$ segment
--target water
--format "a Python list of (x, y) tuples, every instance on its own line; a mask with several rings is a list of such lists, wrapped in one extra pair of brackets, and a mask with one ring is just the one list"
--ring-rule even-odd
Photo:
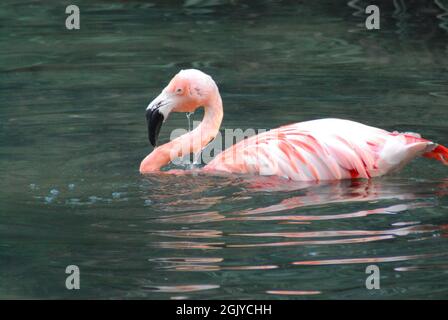
[[(413, 131), (448, 145), (447, 108), (447, 14), (436, 2), (427, 1), (419, 7), (395, 7), (391, 1), (379, 2), (382, 12), (381, 31), (365, 31), (362, 1), (332, 3), (259, 2), (257, 6), (248, 1), (188, 1), (184, 4), (155, 2), (77, 1), (81, 11), (81, 30), (69, 31), (64, 28), (66, 2), (49, 5), (41, 2), (3, 0), (0, 5), (1, 26), (0, 73), (0, 298), (55, 298), (248, 299), (448, 298), (448, 168), (427, 159), (417, 159), (397, 175), (368, 181), (347, 181), (325, 184), (301, 184), (266, 178), (210, 175), (142, 176), (138, 173), (139, 162), (151, 149), (147, 140), (144, 109), (179, 69), (194, 67), (213, 75), (221, 89), (225, 113), (222, 128), (267, 129), (288, 123), (326, 117), (347, 118), (391, 130)], [(189, 127), (184, 114), (175, 114), (163, 125), (159, 141), (166, 142), (172, 129)], [(74, 264), (81, 269), (81, 290), (65, 290), (65, 267)], [(381, 272), (381, 290), (366, 290), (366, 266), (376, 264)], [(198, 111), (193, 118), (201, 119), (202, 113)]]

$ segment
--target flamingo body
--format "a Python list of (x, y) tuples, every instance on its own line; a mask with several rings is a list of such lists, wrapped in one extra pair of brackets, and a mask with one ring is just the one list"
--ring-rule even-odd
[(243, 140), (221, 153), (206, 166), (205, 170), (216, 170), (237, 173), (246, 173), (281, 176), (292, 180), (303, 181), (335, 180), (353, 178), (369, 178), (386, 174), (399, 169), (414, 158), (432, 150), (436, 146), (433, 142), (420, 138), (417, 134), (390, 132), (352, 121), (340, 119), (321, 119), (287, 125)]

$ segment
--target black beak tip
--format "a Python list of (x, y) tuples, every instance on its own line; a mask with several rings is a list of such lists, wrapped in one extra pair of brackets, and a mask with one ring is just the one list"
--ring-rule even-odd
[(150, 144), (154, 147), (156, 147), (156, 144), (157, 142), (155, 138), (151, 136), (149, 136), (149, 140)]
[(158, 109), (150, 109), (146, 112), (146, 116), (148, 128), (148, 136), (150, 144), (154, 147), (156, 147), (157, 143), (158, 136), (163, 122), (164, 121), (164, 117), (162, 113), (160, 113)]

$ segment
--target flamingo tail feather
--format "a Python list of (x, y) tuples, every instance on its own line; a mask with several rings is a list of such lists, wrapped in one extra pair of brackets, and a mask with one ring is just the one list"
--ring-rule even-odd
[(424, 153), (423, 156), (427, 158), (430, 158), (435, 159), (443, 163), (443, 164), (448, 166), (448, 148), (444, 146), (440, 145), (437, 145), (432, 151)]

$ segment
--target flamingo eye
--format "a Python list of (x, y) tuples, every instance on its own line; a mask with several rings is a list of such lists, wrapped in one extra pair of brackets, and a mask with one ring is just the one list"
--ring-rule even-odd
[(179, 95), (183, 93), (183, 89), (181, 88), (177, 88), (175, 92), (177, 93), (175, 94), (179, 94)]

